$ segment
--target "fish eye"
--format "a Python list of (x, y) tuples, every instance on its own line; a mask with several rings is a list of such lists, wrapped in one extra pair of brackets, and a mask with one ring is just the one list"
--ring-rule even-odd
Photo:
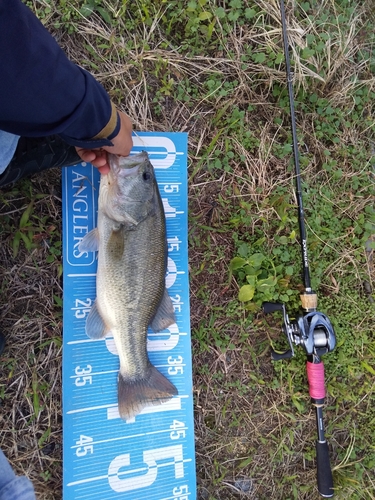
[(142, 176), (143, 178), (143, 180), (147, 181), (151, 179), (151, 174), (148, 172), (144, 172)]

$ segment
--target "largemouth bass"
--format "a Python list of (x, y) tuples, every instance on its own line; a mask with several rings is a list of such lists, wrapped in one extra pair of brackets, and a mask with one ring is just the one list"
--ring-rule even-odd
[(147, 352), (147, 330), (149, 325), (156, 332), (164, 329), (175, 322), (172, 302), (166, 290), (165, 281), (167, 266), (167, 248), (165, 214), (153, 167), (145, 151), (135, 156), (123, 158), (109, 154), (110, 173), (101, 176), (100, 184), (97, 228), (86, 235), (79, 246), (80, 251), (98, 251), (98, 263), (96, 287), (97, 297), (87, 318), (86, 333), (92, 339), (103, 338), (110, 330), (113, 335), (120, 361), (118, 380), (118, 403), (120, 416), (124, 419), (132, 418), (146, 406), (160, 404), (178, 393), (175, 386), (151, 364)]

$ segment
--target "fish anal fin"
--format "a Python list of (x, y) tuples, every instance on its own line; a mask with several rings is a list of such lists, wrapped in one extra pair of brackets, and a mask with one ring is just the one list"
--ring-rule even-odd
[(162, 374), (152, 365), (150, 365), (147, 374), (144, 378), (130, 378), (119, 373), (118, 380), (118, 403), (119, 413), (122, 419), (127, 420), (133, 418), (137, 415), (147, 406), (155, 406), (167, 401), (179, 393), (177, 388)]
[(95, 301), (90, 311), (86, 321), (86, 335), (92, 339), (98, 339), (103, 338), (106, 334), (108, 330), (99, 312), (97, 305), (97, 301)]
[(88, 233), (87, 233), (81, 241), (78, 246), (79, 251), (82, 252), (94, 252), (98, 250), (99, 246), (99, 235), (98, 228), (95, 228)]
[(150, 324), (151, 327), (154, 332), (158, 332), (163, 330), (167, 328), (172, 324), (176, 322), (172, 300), (168, 294), (167, 289), (165, 288), (162, 300), (155, 315)]

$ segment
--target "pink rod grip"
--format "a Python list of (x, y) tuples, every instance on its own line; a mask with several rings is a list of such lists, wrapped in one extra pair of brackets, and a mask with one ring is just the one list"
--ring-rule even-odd
[(309, 386), (309, 391), (311, 399), (324, 399), (326, 394), (325, 392), (324, 371), (324, 367), (323, 362), (316, 364), (312, 363), (308, 361), (307, 364), (307, 375)]

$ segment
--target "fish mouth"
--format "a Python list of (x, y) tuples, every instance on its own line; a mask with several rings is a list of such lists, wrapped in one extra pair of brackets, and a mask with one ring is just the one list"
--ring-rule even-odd
[(149, 161), (149, 157), (146, 151), (139, 152), (140, 153), (126, 157), (121, 157), (116, 155), (112, 155), (112, 161), (110, 162), (115, 169), (119, 171), (123, 177), (131, 176), (136, 174), (140, 166), (146, 162)]
[(126, 157), (122, 157), (119, 162), (122, 169), (132, 169), (136, 167), (149, 160), (148, 152), (144, 151), (140, 152), (140, 153)]

